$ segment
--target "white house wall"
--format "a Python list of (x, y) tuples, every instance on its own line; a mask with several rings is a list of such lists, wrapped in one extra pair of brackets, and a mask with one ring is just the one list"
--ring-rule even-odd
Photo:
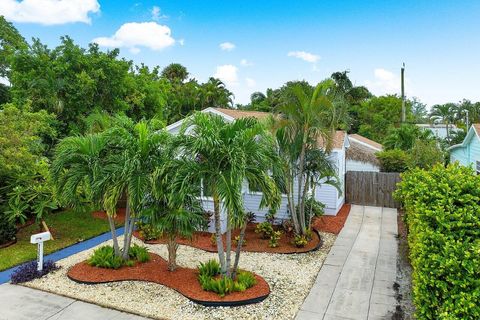
[(361, 171), (380, 172), (379, 167), (373, 164), (366, 162), (365, 162), (354, 160), (347, 159), (346, 162), (346, 171)]

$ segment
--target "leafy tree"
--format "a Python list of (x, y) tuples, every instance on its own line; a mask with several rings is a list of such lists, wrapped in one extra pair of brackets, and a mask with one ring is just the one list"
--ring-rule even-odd
[[(175, 143), (178, 147), (178, 164), (172, 184), (182, 191), (190, 185), (202, 185), (210, 190), (213, 197), (215, 230), (218, 254), (223, 274), (230, 276), (235, 275), (239, 262), (242, 239), (238, 242), (233, 269), (231, 265), (231, 230), (235, 227), (242, 227), (242, 236), (245, 232), (246, 219), (243, 204), (242, 185), (245, 180), (250, 184), (258, 187), (263, 193), (262, 206), (278, 207), (280, 203), (280, 193), (273, 180), (269, 175), (272, 165), (278, 162), (274, 147), (274, 142), (272, 137), (258, 121), (253, 118), (238, 119), (231, 123), (226, 122), (223, 118), (217, 115), (202, 113), (195, 113), (192, 117), (187, 119)], [(227, 219), (226, 252), (224, 248), (221, 230), (221, 202), (226, 210)]]
[(412, 111), (413, 121), (416, 123), (423, 123), (427, 122), (428, 118), (428, 113), (426, 108), (426, 104), (422, 103), (421, 101), (414, 97), (414, 98), (410, 100)]
[(410, 152), (408, 164), (409, 168), (415, 168), (428, 169), (432, 168), (435, 164), (440, 163), (444, 163), (445, 159), (445, 155), (440, 148), (438, 143), (436, 141), (432, 140), (417, 139), (413, 147)]
[(171, 82), (184, 82), (187, 78), (189, 74), (186, 68), (182, 65), (178, 63), (173, 63), (166, 66), (162, 71), (160, 76), (164, 78)]
[(24, 38), (20, 34), (16, 28), (9, 22), (5, 20), (4, 16), (0, 16), (0, 78), (4, 77), (8, 78), (10, 69), (10, 60), (18, 50), (26, 49), (27, 44)]
[(406, 151), (411, 150), (415, 144), (416, 140), (420, 139), (426, 141), (430, 141), (435, 139), (433, 133), (429, 130), (421, 130), (418, 126), (410, 124), (403, 124), (396, 128), (391, 128), (388, 132), (383, 142), (385, 149), (400, 149)]
[(233, 94), (226, 88), (224, 83), (218, 79), (210, 77), (208, 82), (200, 85), (201, 96), (202, 104), (202, 109), (210, 107), (222, 107), (224, 108), (231, 107), (233, 103)]
[[(20, 109), (11, 104), (5, 104), (0, 112), (0, 209), (9, 213), (10, 221), (19, 218), (27, 218), (35, 211), (34, 207), (38, 205), (36, 195), (32, 200), (31, 195), (27, 197), (22, 196), (18, 200), (14, 200), (19, 190), (38, 190), (44, 187), (42, 185), (48, 178), (44, 171), (48, 172), (48, 160), (45, 156), (49, 147), (47, 142), (55, 138), (56, 133), (53, 128), (55, 120), (53, 116), (44, 111), (36, 112), (30, 112), (28, 106)], [(18, 205), (12, 208), (16, 201)]]
[[(373, 97), (361, 103), (358, 107), (354, 107), (355, 112), (357, 113), (359, 126), (358, 133), (375, 141), (383, 141), (389, 129), (393, 127), (397, 127), (401, 124), (402, 103), (401, 98), (395, 95), (385, 95), (387, 96)], [(412, 122), (411, 104), (407, 100), (406, 109), (407, 122)]]
[(383, 172), (403, 172), (408, 169), (408, 164), (409, 158), (407, 154), (404, 150), (396, 149), (390, 150), (384, 150), (376, 153), (377, 159), (379, 160), (382, 173)]
[(329, 79), (319, 83), (314, 90), (302, 85), (293, 85), (284, 97), (285, 101), (279, 108), (279, 118), (275, 126), (280, 127), (276, 133), (281, 158), (285, 160), (283, 164), (289, 211), (291, 215), (296, 234), (303, 235), (307, 230), (308, 223), (305, 219), (305, 203), (309, 179), (306, 179), (306, 166), (307, 155), (318, 147), (318, 140), (325, 141), (325, 150), (328, 154), (331, 150), (333, 136), (340, 120), (337, 116), (336, 111), (337, 104), (334, 80)]
[[(147, 122), (143, 121), (136, 124), (131, 120), (125, 117), (117, 119), (117, 125), (103, 132), (83, 136), (67, 137), (58, 144), (52, 166), (53, 179), (63, 204), (73, 206), (81, 204), (82, 197), (101, 206), (107, 211), (116, 255), (128, 260), (128, 255), (135, 221), (142, 210), (151, 187), (151, 175), (157, 166), (162, 164), (164, 153), (164, 145), (169, 137), (152, 129)], [(119, 247), (113, 218), (116, 213), (116, 207), (119, 199), (122, 195), (126, 195), (127, 203), (125, 219), (125, 232), (123, 250)]]

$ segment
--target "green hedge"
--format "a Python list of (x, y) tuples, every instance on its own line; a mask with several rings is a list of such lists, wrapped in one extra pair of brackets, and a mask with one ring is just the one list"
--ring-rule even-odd
[(417, 169), (403, 173), (396, 196), (405, 205), (407, 225), (409, 230), (408, 239), (412, 267), (413, 295), (417, 319), (480, 319), (480, 179), (471, 168), (464, 167), (453, 163), (446, 168), (438, 164), (428, 171)]

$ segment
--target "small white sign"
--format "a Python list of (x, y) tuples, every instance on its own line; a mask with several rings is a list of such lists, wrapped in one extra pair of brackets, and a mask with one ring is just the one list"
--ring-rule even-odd
[(43, 268), (43, 242), (51, 239), (51, 235), (50, 232), (42, 232), (44, 233), (40, 233), (32, 235), (30, 241), (33, 244), (37, 244), (37, 270), (42, 272)]

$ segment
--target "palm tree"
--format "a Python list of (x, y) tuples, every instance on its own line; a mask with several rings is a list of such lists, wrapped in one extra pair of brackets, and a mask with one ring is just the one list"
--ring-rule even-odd
[(434, 105), (430, 113), (430, 118), (434, 121), (440, 121), (445, 124), (446, 128), (447, 140), (448, 140), (450, 135), (449, 126), (455, 119), (455, 108), (456, 108), (455, 104), (451, 103), (445, 103), (447, 104), (439, 105)]
[(335, 131), (345, 114), (338, 112), (338, 106), (343, 103), (341, 96), (336, 93), (334, 80), (329, 79), (321, 82), (312, 90), (305, 86), (296, 85), (289, 87), (284, 102), (278, 109), (280, 114), (276, 126), (280, 129), (275, 129), (281, 157), (284, 161), (286, 187), (289, 211), (291, 215), (296, 234), (304, 234), (307, 226), (305, 219), (305, 201), (307, 193), (307, 180), (305, 174), (306, 156), (309, 151), (320, 147), (318, 142), (322, 141), (326, 153), (330, 152)]
[[(176, 143), (178, 147), (177, 160), (181, 163), (177, 168), (172, 184), (179, 190), (187, 188), (190, 184), (201, 185), (208, 188), (212, 195), (214, 207), (214, 218), (217, 247), (222, 273), (228, 276), (234, 275), (240, 259), (241, 241), (235, 257), (234, 268), (231, 268), (231, 229), (237, 227), (243, 227), (245, 223), (245, 214), (243, 206), (242, 186), (245, 179), (249, 184), (256, 185), (263, 193), (262, 206), (278, 207), (280, 203), (280, 193), (273, 180), (268, 174), (273, 164), (278, 162), (274, 147), (274, 142), (273, 138), (258, 121), (252, 118), (239, 119), (231, 123), (226, 122), (223, 118), (217, 115), (202, 113), (197, 113), (186, 120)], [(221, 228), (221, 204), (227, 213), (226, 252), (223, 244)]]
[[(103, 132), (76, 137), (67, 137), (58, 144), (52, 166), (52, 175), (56, 185), (56, 189), (64, 205), (76, 206), (80, 204), (79, 198), (83, 195), (89, 200), (104, 208), (107, 213), (116, 255), (127, 259), (131, 241), (135, 220), (143, 208), (148, 194), (151, 189), (151, 173), (163, 162), (163, 147), (167, 138), (166, 134), (156, 132), (151, 130), (147, 122), (141, 122), (134, 124), (129, 118), (118, 118), (115, 126)], [(121, 251), (118, 242), (113, 218), (116, 214), (116, 207), (121, 196), (125, 195), (127, 202), (125, 220), (125, 231), (123, 247)]]

